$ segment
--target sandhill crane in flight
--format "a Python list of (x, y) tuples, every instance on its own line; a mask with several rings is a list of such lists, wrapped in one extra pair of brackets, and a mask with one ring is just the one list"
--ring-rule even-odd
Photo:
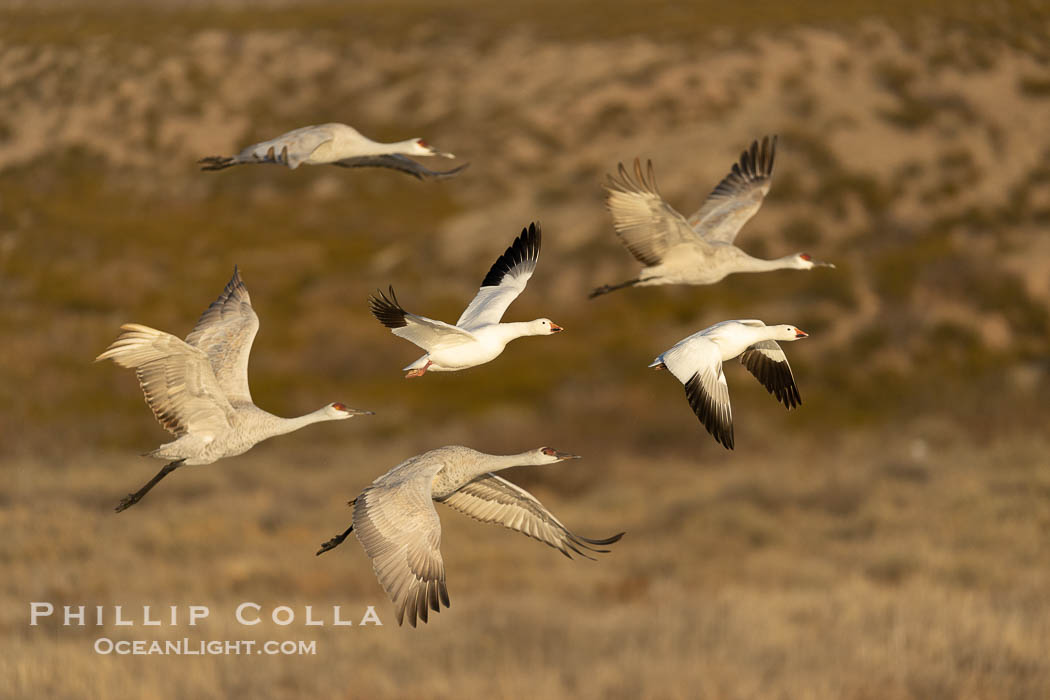
[(398, 304), (392, 285), (389, 298), (381, 292), (368, 298), (373, 315), (394, 334), (404, 338), (427, 351), (425, 355), (402, 369), (407, 371), (406, 378), (423, 376), (426, 371), (457, 371), (489, 362), (499, 356), (510, 341), (523, 336), (548, 335), (564, 330), (549, 319), (543, 318), (527, 322), (501, 323), (500, 320), (509, 306), (523, 291), (537, 264), (541, 243), (541, 228), (533, 222), (514, 241), (492, 266), (485, 277), (477, 294), (454, 325), (409, 313)]
[(382, 167), (395, 169), (421, 179), (439, 179), (454, 176), (466, 168), (469, 163), (448, 171), (432, 171), (406, 156), (436, 156), (455, 158), (453, 154), (436, 150), (422, 139), (415, 138), (393, 143), (380, 143), (367, 138), (350, 126), (339, 123), (327, 123), (293, 130), (270, 140), (248, 146), (235, 156), (210, 156), (198, 160), (202, 170), (220, 170), (237, 165), (263, 163), (284, 165), (293, 170), (303, 164), (330, 164), (348, 168), (361, 167)]
[(601, 286), (592, 291), (591, 298), (625, 287), (676, 284), (706, 285), (716, 283), (732, 273), (793, 269), (804, 270), (835, 265), (815, 260), (808, 253), (799, 253), (772, 260), (755, 258), (733, 244), (738, 232), (759, 209), (770, 187), (777, 139), (766, 136), (761, 143), (755, 141), (741, 155), (739, 161), (708, 196), (701, 208), (687, 219), (665, 201), (657, 189), (652, 162), (647, 162), (647, 174), (643, 173), (640, 161), (635, 158), (633, 178), (620, 163), (618, 178), (609, 176), (606, 204), (612, 215), (616, 233), (629, 252), (645, 266), (637, 278), (618, 284)]
[(255, 406), (250, 395), (247, 374), (249, 354), (260, 323), (236, 267), (233, 276), (221, 295), (204, 312), (185, 341), (167, 333), (139, 324), (124, 324), (120, 335), (95, 361), (110, 359), (122, 367), (134, 368), (147, 403), (162, 426), (177, 438), (149, 452), (149, 456), (170, 461), (141, 489), (123, 499), (115, 509), (118, 513), (135, 504), (164, 477), (180, 466), (210, 464), (220, 459), (241, 454), (263, 440), (294, 431), (316, 422), (346, 419), (356, 415), (371, 415), (371, 411), (350, 408), (339, 402), (329, 404), (311, 413), (295, 418), (278, 417)]
[(734, 449), (732, 414), (727, 384), (721, 364), (739, 355), (742, 363), (766, 388), (780, 402), (789, 410), (802, 404), (786, 355), (776, 341), (792, 341), (807, 337), (806, 333), (790, 325), (766, 326), (761, 320), (725, 320), (685, 338), (657, 357), (649, 366), (658, 370), (667, 369), (683, 384), (690, 406), (710, 434), (727, 449)]
[(609, 552), (599, 547), (619, 542), (624, 532), (605, 539), (592, 539), (573, 534), (530, 493), (492, 473), (514, 466), (550, 464), (577, 457), (548, 447), (510, 456), (491, 455), (461, 446), (444, 446), (410, 458), (377, 479), (354, 500), (351, 527), (322, 545), (317, 556), (339, 545), (355, 530), (380, 582), (394, 604), (399, 626), (407, 614), (409, 624), (415, 628), (417, 617), (426, 624), (429, 610), (437, 612), (450, 606), (440, 548), (441, 524), (433, 502), (441, 502), (482, 522), (495, 523), (537, 539), (571, 557), (571, 552), (591, 559), (588, 553)]

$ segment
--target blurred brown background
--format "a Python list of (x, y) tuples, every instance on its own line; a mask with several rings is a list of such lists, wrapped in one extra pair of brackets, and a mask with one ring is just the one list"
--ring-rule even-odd
[[(1050, 696), (1050, 464), (1046, 431), (1050, 385), (1050, 19), (1038, 3), (871, 2), (717, 3), (540, 2), (518, 7), (463, 0), (446, 4), (396, 2), (228, 5), (16, 3), (0, 9), (0, 515), (3, 528), (0, 694), (6, 697), (291, 697), (1044, 698)], [(439, 507), (452, 607), (420, 629), (400, 629), (357, 541), (319, 559), (312, 552), (349, 522), (345, 500), (407, 456), (450, 442), (506, 454), (548, 444), (586, 456), (578, 463), (509, 472), (581, 535), (629, 534), (600, 562), (570, 561), (536, 542)], [(249, 371), (257, 404), (285, 416), (338, 400), (378, 415), (308, 428), (221, 463), (179, 471), (126, 514), (111, 508), (162, 465), (138, 456), (168, 438), (149, 415), (131, 371), (91, 362), (128, 320), (185, 335), (239, 264), (262, 324)], [(652, 157), (664, 197), (685, 214), (693, 211), (752, 138), (781, 135), (772, 194), (737, 243), (766, 258), (805, 250), (838, 269), (734, 276), (713, 287), (629, 289), (587, 302), (590, 287), (631, 277), (638, 268), (614, 238), (599, 186), (618, 161)], [(544, 224), (544, 255), (528, 289), (507, 313), (511, 321), (548, 315), (568, 330), (555, 338), (518, 340), (497, 361), (469, 371), (404, 382), (398, 369), (420, 353), (372, 320), (364, 301), (371, 290), (394, 282), (406, 308), (453, 321), (496, 256), (531, 219)], [(797, 324), (812, 335), (788, 350), (805, 405), (788, 414), (736, 363), (729, 368), (738, 449), (728, 454), (701, 429), (676, 382), (644, 366), (678, 339), (723, 318), (753, 318)], [(422, 137), (472, 165), (455, 180), (421, 183), (393, 171), (255, 167), (200, 174), (194, 160), (326, 120), (347, 122), (378, 141)], [(28, 627), (29, 600), (78, 605), (210, 605), (212, 619), (200, 628)], [(298, 657), (115, 657), (92, 652), (96, 639), (317, 639), (318, 655)], [(343, 605), (355, 620), (372, 603), (387, 626), (376, 629), (230, 624), (234, 607), (245, 599), (267, 606)]]

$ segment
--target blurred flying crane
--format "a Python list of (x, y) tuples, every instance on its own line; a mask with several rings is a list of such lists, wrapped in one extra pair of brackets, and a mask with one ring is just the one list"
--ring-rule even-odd
[(354, 500), (351, 527), (322, 545), (317, 556), (339, 545), (355, 530), (380, 582), (394, 604), (399, 625), (407, 613), (409, 624), (415, 628), (417, 617), (426, 624), (429, 610), (437, 612), (450, 606), (440, 548), (441, 524), (433, 502), (439, 501), (478, 520), (503, 525), (549, 545), (572, 559), (570, 551), (590, 559), (588, 552), (608, 552), (597, 547), (619, 542), (624, 532), (605, 539), (590, 539), (572, 533), (530, 493), (491, 473), (516, 466), (550, 464), (578, 457), (546, 447), (510, 456), (491, 455), (461, 446), (444, 446), (410, 458), (378, 478)]
[(691, 408), (714, 439), (728, 449), (734, 448), (733, 422), (727, 384), (721, 363), (740, 355), (742, 364), (760, 381), (773, 396), (790, 410), (802, 403), (786, 355), (776, 341), (792, 341), (807, 337), (806, 333), (790, 325), (766, 326), (761, 320), (731, 320), (717, 323), (682, 340), (656, 358), (648, 367), (669, 370), (685, 387), (685, 392)]
[(405, 156), (439, 156), (454, 159), (454, 154), (438, 151), (421, 139), (415, 138), (393, 143), (380, 143), (367, 138), (350, 126), (338, 122), (319, 125), (303, 127), (286, 133), (273, 139), (248, 146), (236, 156), (210, 156), (198, 160), (202, 170), (219, 170), (238, 165), (264, 163), (284, 165), (294, 170), (302, 164), (330, 164), (348, 168), (359, 167), (382, 167), (395, 169), (420, 179), (431, 178), (439, 179), (454, 176), (470, 164), (446, 171), (430, 170)]
[(236, 267), (233, 276), (221, 295), (205, 311), (184, 341), (170, 334), (137, 324), (125, 324), (119, 337), (95, 360), (111, 359), (122, 367), (134, 368), (147, 402), (157, 419), (176, 439), (146, 454), (161, 459), (172, 460), (150, 481), (138, 491), (125, 497), (115, 509), (120, 512), (136, 503), (163, 478), (180, 466), (210, 464), (222, 458), (242, 454), (259, 442), (317, 422), (344, 419), (372, 412), (348, 407), (341, 403), (332, 403), (311, 413), (295, 418), (278, 417), (255, 406), (250, 395), (247, 374), (249, 354), (260, 323)]
[(775, 157), (776, 139), (766, 136), (761, 143), (755, 141), (741, 155), (729, 174), (715, 187), (700, 209), (687, 219), (667, 203), (658, 192), (652, 161), (647, 162), (647, 174), (643, 174), (640, 161), (635, 158), (633, 179), (623, 164), (619, 164), (619, 178), (609, 177), (606, 202), (620, 240), (632, 255), (645, 266), (637, 278), (618, 284), (601, 286), (592, 291), (590, 299), (623, 287), (674, 284), (706, 285), (716, 283), (732, 273), (759, 272), (781, 269), (810, 269), (835, 265), (815, 260), (807, 253), (799, 253), (772, 260), (755, 258), (734, 245), (733, 241), (744, 224), (757, 212), (769, 190)]
[(426, 371), (458, 371), (488, 362), (499, 356), (510, 341), (524, 336), (549, 335), (564, 330), (546, 317), (528, 322), (501, 323), (500, 320), (509, 306), (524, 290), (536, 267), (541, 245), (541, 230), (538, 224), (533, 223), (521, 233), (492, 266), (485, 277), (477, 294), (454, 325), (409, 313), (399, 305), (391, 285), (389, 298), (381, 292), (369, 298), (372, 314), (394, 334), (406, 339), (427, 351), (425, 355), (402, 369), (407, 371), (406, 378), (423, 376)]

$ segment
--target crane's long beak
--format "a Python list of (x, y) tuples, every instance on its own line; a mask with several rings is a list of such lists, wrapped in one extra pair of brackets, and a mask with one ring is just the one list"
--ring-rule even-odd
[(582, 458), (581, 456), (565, 452), (555, 451), (553, 456), (557, 457), (560, 460), (578, 459)]
[(814, 266), (821, 267), (826, 267), (834, 269), (836, 267), (833, 263), (815, 260), (812, 260)]
[(432, 151), (431, 155), (441, 157), (452, 159), (456, 157), (453, 153), (440, 151), (431, 147)]
[(352, 408), (346, 406), (342, 404), (337, 404), (333, 407), (338, 410), (346, 413), (351, 416), (366, 415), (375, 415), (373, 411), (369, 410)]

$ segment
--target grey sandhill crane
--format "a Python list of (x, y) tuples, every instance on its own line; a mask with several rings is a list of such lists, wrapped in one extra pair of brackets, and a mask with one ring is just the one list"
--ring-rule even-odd
[(652, 162), (648, 162), (644, 174), (640, 161), (635, 158), (633, 178), (621, 162), (618, 177), (608, 177), (606, 202), (619, 239), (632, 255), (645, 266), (636, 279), (593, 289), (590, 298), (626, 287), (674, 284), (711, 285), (734, 273), (791, 269), (804, 270), (835, 265), (815, 260), (805, 252), (770, 260), (755, 258), (733, 244), (740, 230), (757, 212), (770, 188), (775, 158), (776, 138), (767, 136), (742, 153), (738, 162), (708, 196), (700, 209), (686, 219), (663, 199), (657, 188)]
[(389, 298), (380, 291), (368, 299), (373, 315), (394, 334), (404, 338), (428, 352), (404, 368), (407, 378), (423, 376), (426, 371), (457, 371), (489, 362), (499, 356), (509, 342), (523, 336), (550, 335), (564, 330), (549, 319), (543, 318), (527, 322), (501, 323), (501, 319), (509, 306), (524, 290), (536, 267), (542, 239), (540, 225), (533, 223), (521, 233), (492, 266), (485, 277), (477, 294), (454, 325), (409, 313), (398, 302), (391, 285)]
[(802, 401), (785, 354), (776, 341), (792, 341), (807, 337), (806, 333), (790, 325), (766, 326), (761, 320), (724, 320), (682, 340), (656, 358), (648, 367), (656, 369), (668, 369), (684, 386), (690, 406), (710, 434), (728, 450), (734, 447), (733, 422), (727, 384), (721, 364), (739, 355), (742, 363), (766, 388), (771, 394), (789, 410), (800, 405)]
[(421, 139), (415, 138), (393, 143), (376, 142), (360, 134), (356, 129), (342, 123), (329, 123), (299, 128), (272, 139), (248, 146), (235, 156), (210, 156), (198, 160), (202, 170), (220, 170), (237, 165), (265, 163), (283, 165), (294, 170), (302, 164), (330, 164), (348, 168), (361, 167), (385, 167), (409, 174), (419, 179), (441, 179), (454, 176), (466, 168), (469, 163), (447, 171), (433, 171), (406, 156), (439, 156), (454, 159), (454, 154), (438, 151)]
[(209, 464), (223, 458), (242, 454), (261, 441), (297, 430), (312, 423), (346, 419), (356, 415), (372, 415), (371, 411), (350, 408), (341, 403), (331, 403), (311, 413), (294, 418), (282, 418), (258, 408), (252, 401), (247, 378), (249, 354), (260, 323), (236, 267), (233, 276), (218, 299), (207, 308), (184, 341), (170, 334), (140, 324), (124, 324), (120, 335), (95, 361), (110, 359), (122, 367), (134, 368), (147, 403), (162, 426), (177, 437), (146, 455), (170, 461), (142, 488), (124, 498), (115, 509), (118, 513), (135, 504), (162, 479), (180, 466)]
[(513, 456), (490, 455), (462, 446), (444, 446), (413, 457), (380, 476), (352, 502), (353, 514), (351, 527), (323, 544), (317, 556), (340, 545), (354, 530), (372, 564), (379, 581), (394, 604), (399, 626), (407, 614), (408, 623), (415, 628), (417, 618), (426, 624), (429, 610), (437, 612), (450, 606), (440, 548), (441, 524), (433, 502), (441, 502), (482, 522), (499, 524), (538, 540), (572, 558), (572, 553), (591, 558), (588, 553), (608, 552), (600, 547), (619, 541), (624, 533), (601, 539), (592, 539), (573, 534), (530, 493), (492, 473), (515, 466), (550, 464), (578, 457), (546, 446)]

